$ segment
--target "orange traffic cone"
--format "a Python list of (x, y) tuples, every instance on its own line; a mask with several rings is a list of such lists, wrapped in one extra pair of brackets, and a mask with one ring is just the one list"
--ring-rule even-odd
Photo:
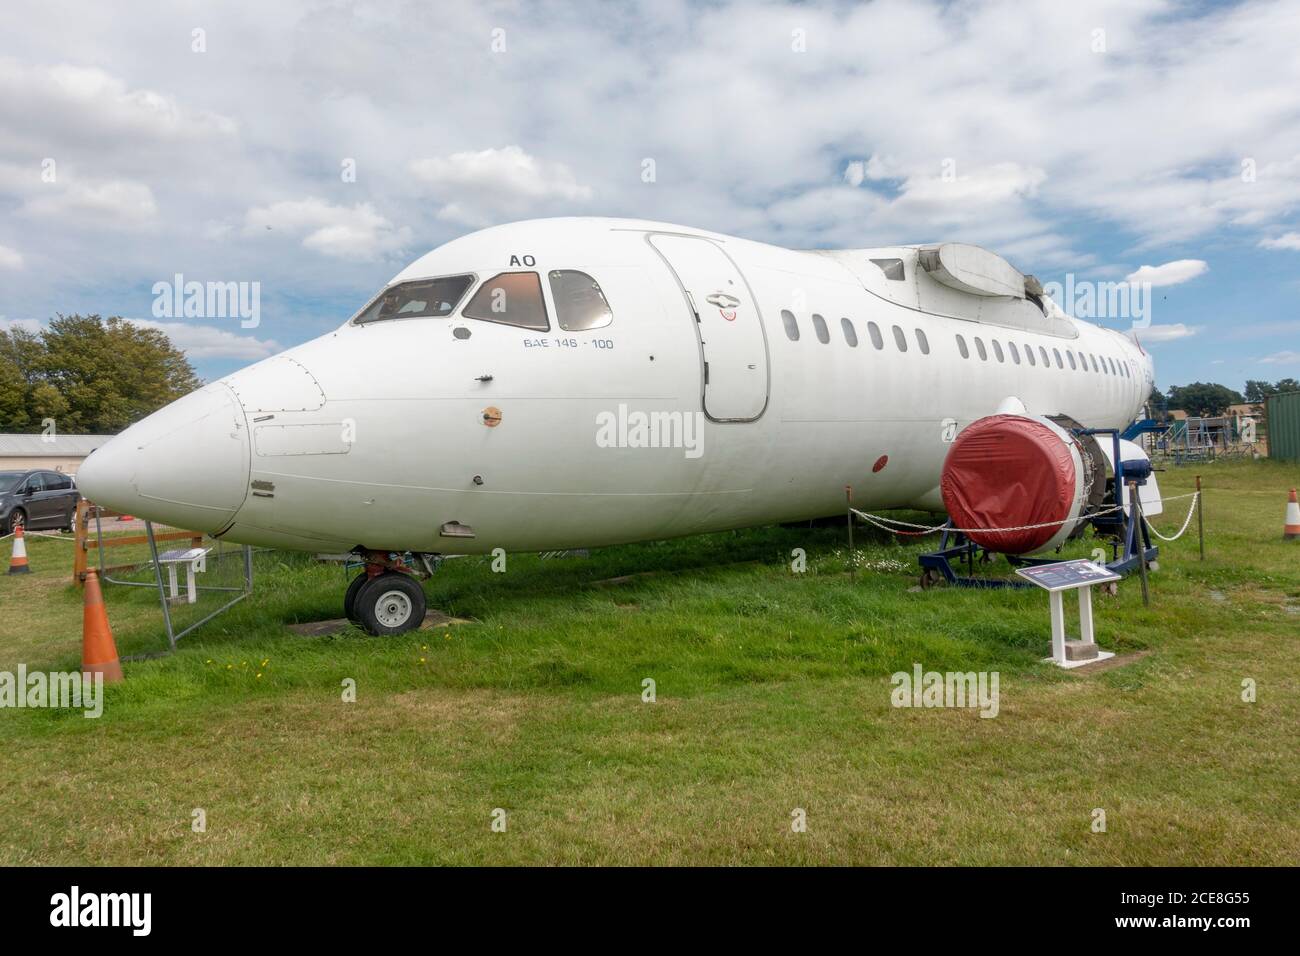
[(8, 570), (9, 575), (17, 574), (30, 573), (30, 569), (28, 565), (22, 524), (15, 527), (11, 556), (11, 560)]
[(1296, 489), (1292, 488), (1290, 492), (1286, 513), (1283, 540), (1291, 540), (1300, 539), (1300, 502), (1298, 502)]
[(88, 568), (85, 579), (83, 621), (83, 654), (82, 669), (84, 673), (101, 673), (106, 684), (123, 681), (123, 674), (105, 608), (97, 571)]

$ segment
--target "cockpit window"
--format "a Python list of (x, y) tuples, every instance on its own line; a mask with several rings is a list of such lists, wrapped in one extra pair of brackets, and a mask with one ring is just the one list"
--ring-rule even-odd
[(451, 314), (472, 284), (473, 276), (459, 275), (402, 283), (385, 290), (355, 319), (355, 325), (394, 318), (441, 317)]
[(612, 323), (612, 312), (597, 282), (590, 276), (582, 272), (571, 270), (554, 270), (549, 273), (549, 282), (560, 328), (567, 331), (582, 331), (604, 327)]
[(550, 329), (539, 276), (536, 272), (509, 272), (499, 274), (485, 281), (463, 310), (464, 317), (541, 331)]

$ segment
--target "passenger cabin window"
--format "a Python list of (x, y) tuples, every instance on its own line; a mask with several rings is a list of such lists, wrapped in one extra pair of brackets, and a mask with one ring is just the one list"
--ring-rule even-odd
[(842, 330), (845, 340), (850, 347), (856, 348), (858, 344), (858, 340), (855, 328), (850, 320), (846, 317), (841, 319)]
[(588, 274), (573, 270), (552, 270), (548, 276), (559, 327), (567, 331), (585, 331), (608, 326), (612, 321), (612, 312), (598, 283)]
[(916, 337), (921, 353), (927, 355), (930, 353), (930, 348), (928, 343), (928, 339), (923, 329), (917, 328), (915, 332)]
[(1013, 362), (1018, 365), (1021, 364), (1021, 358), (1019, 350), (1017, 346), (1014, 342), (1009, 342), (1008, 345)]
[(903, 260), (898, 258), (870, 259), (870, 261), (881, 269), (887, 279), (897, 281), (905, 281), (905, 269)]
[(1086, 372), (1088, 371), (1088, 362), (1085, 354), (1080, 351), (1077, 353), (1080, 365), (1080, 370)]
[(815, 333), (819, 341), (825, 344), (829, 344), (829, 332), (824, 318), (818, 314), (813, 314), (811, 318), (814, 326)]
[(1031, 366), (1037, 365), (1032, 346), (1028, 345), (1025, 348), (1025, 356)]
[(1077, 369), (1076, 359), (1075, 361), (1074, 353), (1067, 349), (1065, 354), (1070, 366), (1071, 370)]
[(868, 322), (868, 331), (874, 347), (878, 350), (883, 350), (884, 346), (883, 338), (880, 330), (877, 324), (873, 322)]
[(788, 310), (782, 310), (781, 315), (785, 331), (788, 338), (792, 341), (798, 341), (800, 337), (800, 333), (796, 317)]
[(987, 351), (981, 338), (975, 337), (974, 339), (979, 356), (982, 361), (987, 361)]
[(969, 351), (965, 340), (963, 336), (957, 333), (956, 338), (959, 351), (963, 359), (969, 359)]
[(1042, 363), (1045, 368), (1050, 367), (1050, 360), (1045, 347), (1039, 346), (1039, 353), (1041, 357)]
[(1063, 364), (1061, 353), (1058, 348), (1053, 348), (1053, 354), (1056, 365), (1059, 369), (1063, 369), (1064, 365)]
[(499, 274), (484, 283), (463, 310), (464, 317), (539, 331), (549, 331), (549, 324), (539, 276), (536, 272), (508, 272)]
[(996, 359), (1001, 363), (1005, 362), (1005, 355), (1002, 346), (998, 340), (992, 340), (991, 342)]
[(359, 325), (382, 320), (400, 318), (443, 317), (452, 313), (474, 281), (474, 277), (470, 275), (458, 275), (432, 279), (409, 281), (386, 289), (355, 318), (353, 324)]
[(1100, 372), (1095, 354), (1089, 353), (1090, 358), (1093, 372), (1098, 373)]
[(901, 328), (895, 325), (892, 328), (893, 337), (900, 352), (907, 352), (908, 348), (907, 341), (905, 334)]

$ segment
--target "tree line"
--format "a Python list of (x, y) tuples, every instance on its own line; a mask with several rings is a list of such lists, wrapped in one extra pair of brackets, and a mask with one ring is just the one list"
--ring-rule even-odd
[(37, 433), (47, 430), (43, 423), (51, 419), (59, 433), (114, 434), (202, 384), (185, 356), (161, 331), (135, 325), (120, 317), (102, 318), (98, 315), (59, 315), (37, 333), (21, 328), (0, 329), (0, 432)]
[(1171, 410), (1182, 410), (1193, 416), (1219, 416), (1224, 414), (1232, 404), (1262, 404), (1270, 395), (1287, 392), (1300, 391), (1300, 381), (1289, 377), (1273, 383), (1260, 380), (1247, 380), (1244, 394), (1221, 384), (1196, 382), (1185, 386), (1171, 385), (1166, 393), (1162, 393), (1159, 388), (1152, 389), (1151, 402), (1158, 407), (1163, 406)]

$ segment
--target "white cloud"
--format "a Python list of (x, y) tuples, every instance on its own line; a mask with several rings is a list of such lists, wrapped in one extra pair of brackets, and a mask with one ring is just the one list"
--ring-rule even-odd
[(145, 223), (157, 217), (158, 207), (150, 187), (139, 182), (112, 181), (99, 184), (76, 183), (66, 186), (51, 184), (45, 190), (37, 191), (21, 209), (24, 214), (31, 217), (57, 219), (73, 219), (80, 223), (88, 219), (100, 222), (112, 222), (128, 226)]
[(269, 231), (299, 236), (303, 247), (333, 258), (370, 261), (401, 249), (411, 240), (409, 227), (396, 228), (391, 221), (378, 213), (370, 203), (359, 203), (349, 207), (334, 204), (315, 198), (277, 202), (267, 206), (250, 209), (245, 218), (245, 235), (260, 236)]
[(23, 268), (24, 262), (24, 257), (19, 251), (4, 245), (0, 245), (0, 269), (6, 269), (17, 270)]
[(82, 142), (102, 136), (133, 138), (136, 142), (158, 140), (194, 140), (214, 135), (227, 136), (236, 130), (232, 119), (206, 111), (183, 109), (174, 97), (146, 88), (130, 88), (124, 79), (98, 67), (61, 63), (50, 65), (23, 63), (11, 57), (0, 57), (0, 130), (30, 124), (39, 117), (40, 123), (22, 130), (22, 140), (28, 140), (40, 132), (76, 133)]
[(1145, 265), (1126, 276), (1126, 281), (1130, 283), (1149, 283), (1152, 287), (1172, 286), (1192, 280), (1208, 271), (1208, 265), (1204, 260), (1190, 259), (1170, 261), (1159, 266)]
[(1259, 246), (1266, 249), (1283, 250), (1293, 250), (1300, 251), (1300, 232), (1288, 232), (1276, 238), (1267, 238), (1263, 239), (1259, 242)]
[(1259, 360), (1261, 364), (1284, 365), (1300, 365), (1300, 351), (1290, 350), (1283, 350), (1268, 356), (1264, 357)]
[(1182, 323), (1170, 323), (1153, 325), (1140, 329), (1133, 330), (1132, 334), (1139, 341), (1143, 343), (1157, 343), (1173, 341), (1193, 336), (1200, 331), (1200, 327), (1187, 325)]
[(0, 330), (22, 329), (32, 333), (39, 333), (44, 327), (43, 323), (35, 319), (9, 319), (0, 314)]
[(519, 217), (537, 211), (552, 202), (584, 203), (593, 197), (592, 189), (579, 183), (567, 165), (538, 160), (515, 144), (499, 149), (492, 148), (475, 152), (458, 152), (445, 157), (421, 158), (410, 162), (410, 170), (434, 195), (445, 201), (438, 218), (474, 225), (483, 225), (501, 216)]
[(159, 330), (166, 335), (174, 346), (180, 349), (192, 360), (200, 360), (216, 358), (238, 359), (252, 361), (267, 357), (283, 350), (283, 346), (273, 340), (262, 340), (213, 326), (193, 325), (181, 322), (162, 322), (144, 319), (127, 319), (131, 324), (141, 327)]

